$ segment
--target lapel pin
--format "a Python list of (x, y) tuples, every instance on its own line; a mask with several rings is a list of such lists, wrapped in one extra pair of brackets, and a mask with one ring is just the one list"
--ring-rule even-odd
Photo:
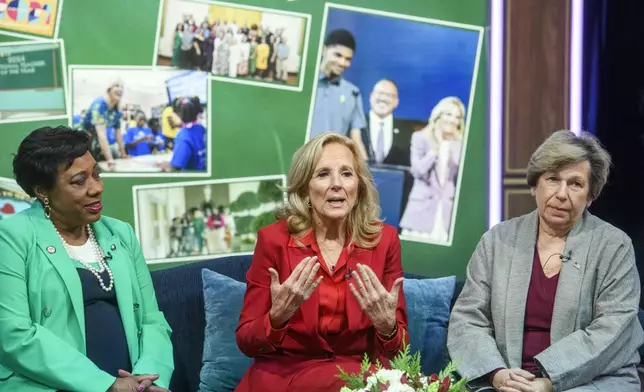
[(56, 252), (56, 248), (53, 246), (48, 246), (46, 249), (48, 253), (53, 254)]
[(340, 98), (340, 103), (344, 103), (346, 100), (345, 96), (343, 95), (341, 95)]
[(580, 269), (580, 265), (579, 262), (574, 262), (573, 265), (575, 268)]
[(110, 247), (110, 248), (112, 251), (116, 250), (116, 245), (114, 244), (113, 243)]
[(398, 128), (394, 128), (393, 132), (394, 134), (398, 134), (400, 132)]

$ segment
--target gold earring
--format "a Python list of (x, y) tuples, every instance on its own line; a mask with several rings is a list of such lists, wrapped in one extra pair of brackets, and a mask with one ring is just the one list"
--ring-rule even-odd
[(48, 218), (49, 220), (51, 213), (51, 209), (50, 205), (49, 200), (46, 196), (43, 201), (44, 207), (44, 211), (46, 218)]

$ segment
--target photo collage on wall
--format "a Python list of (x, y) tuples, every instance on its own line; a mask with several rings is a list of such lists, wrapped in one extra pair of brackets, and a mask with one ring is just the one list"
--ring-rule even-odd
[[(322, 14), (314, 14), (209, 0), (160, 0), (152, 57), (148, 65), (96, 65), (91, 56), (68, 65), (64, 40), (59, 37), (63, 0), (0, 0), (0, 35), (22, 39), (11, 42), (0, 41), (0, 124), (64, 119), (72, 129), (89, 134), (92, 153), (106, 178), (153, 179), (132, 187), (134, 225), (148, 264), (201, 260), (235, 254), (253, 253), (258, 230), (276, 220), (274, 212), (284, 206), (285, 170), (274, 175), (219, 179), (213, 166), (213, 144), (217, 143), (218, 119), (213, 117), (213, 94), (222, 86), (234, 84), (281, 90), (280, 94), (299, 94), (308, 107), (307, 120), (302, 123), (298, 146), (327, 131), (350, 136), (369, 167), (378, 190), (383, 221), (398, 228), (402, 240), (452, 246), (483, 40), (483, 27), (325, 2)], [(27, 208), (32, 201), (12, 180), (0, 178), (0, 218)], [(312, 25), (321, 29), (312, 33)]]

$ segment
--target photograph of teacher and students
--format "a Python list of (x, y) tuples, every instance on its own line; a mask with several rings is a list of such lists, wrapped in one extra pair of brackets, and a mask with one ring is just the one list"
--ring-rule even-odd
[[(117, 72), (106, 78), (104, 70), (73, 70), (72, 75), (73, 96), (72, 103), (73, 112), (72, 123), (75, 129), (85, 131), (91, 136), (92, 154), (104, 172), (157, 172), (161, 173), (180, 172), (206, 172), (207, 144), (206, 78), (187, 77), (184, 71), (129, 70)], [(180, 96), (173, 91), (177, 77), (186, 78), (185, 83), (199, 84), (190, 88), (182, 87), (186, 95)]]
[[(454, 201), (457, 196), (459, 173), (464, 157), (467, 128), (467, 112), (465, 104), (470, 97), (472, 76), (474, 72), (478, 33), (413, 21), (331, 8), (328, 14), (326, 32), (321, 50), (318, 78), (308, 135), (309, 140), (325, 132), (336, 132), (350, 137), (358, 146), (361, 157), (369, 163), (380, 192), (385, 198), (395, 194), (396, 207), (388, 206), (386, 221), (397, 227), (403, 239), (442, 244), (449, 243), (453, 221)], [(413, 48), (403, 39), (397, 37), (419, 36), (422, 42), (413, 41)], [(425, 51), (417, 49), (424, 44), (437, 57), (428, 59)], [(452, 44), (461, 51), (449, 49)]]

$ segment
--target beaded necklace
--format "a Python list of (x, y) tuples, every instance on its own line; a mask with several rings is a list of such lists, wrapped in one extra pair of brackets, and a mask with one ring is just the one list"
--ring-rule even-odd
[[(80, 263), (96, 277), (100, 286), (104, 291), (109, 292), (113, 289), (114, 284), (114, 280), (112, 272), (107, 263), (92, 229), (90, 225), (86, 226), (89, 240), (92, 247), (95, 259), (99, 266), (100, 267), (96, 268), (76, 255), (73, 249), (63, 237), (58, 229), (56, 228), (57, 233), (67, 252), (70, 258), (76, 260)], [(100, 274), (107, 271), (109, 278), (109, 285), (106, 286)]]

